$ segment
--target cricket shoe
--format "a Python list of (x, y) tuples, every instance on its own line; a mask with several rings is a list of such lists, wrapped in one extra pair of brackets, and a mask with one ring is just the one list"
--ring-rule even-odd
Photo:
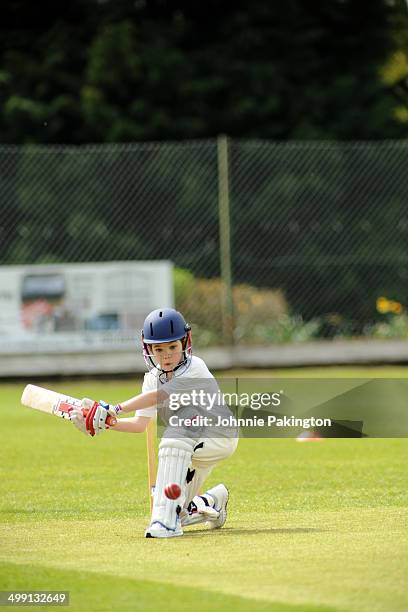
[(218, 513), (213, 508), (209, 508), (208, 512), (202, 511), (197, 511), (191, 512), (183, 511), (180, 515), (182, 528), (188, 527), (194, 525), (201, 523), (206, 523), (210, 517), (215, 519), (218, 517)]
[(217, 511), (218, 516), (214, 518), (208, 518), (207, 523), (210, 529), (216, 529), (220, 528), (225, 524), (227, 517), (227, 508), (229, 497), (229, 492), (224, 484), (219, 484), (214, 487), (205, 493), (209, 495), (214, 499), (214, 504), (213, 509)]
[(180, 524), (180, 520), (177, 520), (175, 529), (168, 529), (165, 525), (158, 521), (153, 521), (146, 530), (145, 533), (145, 538), (167, 538), (181, 536), (183, 535), (183, 531)]
[(182, 528), (205, 522), (212, 529), (221, 528), (224, 524), (227, 517), (227, 506), (229, 494), (227, 489), (223, 484), (219, 484), (202, 495), (195, 496), (189, 505), (187, 509), (183, 509), (180, 514), (181, 524)]

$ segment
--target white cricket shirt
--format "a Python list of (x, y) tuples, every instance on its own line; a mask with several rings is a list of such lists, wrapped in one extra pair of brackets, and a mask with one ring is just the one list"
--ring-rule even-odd
[[(142, 393), (146, 392), (156, 390), (162, 385), (166, 385), (166, 392), (173, 393), (181, 393), (185, 390), (185, 386), (183, 386), (182, 379), (191, 378), (203, 379), (210, 378), (214, 379), (214, 377), (209, 370), (204, 361), (200, 358), (193, 355), (189, 367), (182, 373), (173, 377), (169, 382), (161, 383), (158, 377), (160, 372), (155, 368), (147, 373), (145, 374), (142, 389)], [(155, 417), (157, 412), (155, 407), (136, 411), (136, 416)], [(178, 384), (180, 380), (180, 385)]]

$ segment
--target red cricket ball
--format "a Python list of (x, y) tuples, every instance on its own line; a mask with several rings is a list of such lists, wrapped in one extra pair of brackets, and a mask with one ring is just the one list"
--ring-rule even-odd
[(165, 487), (164, 492), (167, 498), (174, 500), (178, 499), (181, 494), (181, 487), (176, 483), (173, 483), (169, 484)]

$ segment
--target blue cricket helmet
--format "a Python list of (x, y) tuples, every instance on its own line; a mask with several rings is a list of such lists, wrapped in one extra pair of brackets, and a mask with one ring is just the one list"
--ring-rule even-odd
[(183, 348), (183, 357), (178, 365), (172, 371), (176, 374), (181, 374), (190, 365), (192, 356), (191, 326), (185, 320), (182, 314), (174, 309), (170, 308), (163, 308), (152, 311), (145, 319), (141, 335), (142, 336), (143, 354), (145, 362), (149, 369), (158, 368), (154, 361), (149, 349), (149, 345), (181, 340)]
[(164, 308), (152, 311), (145, 319), (142, 332), (143, 342), (147, 344), (151, 344), (174, 341), (184, 338), (190, 330), (190, 326), (186, 322), (181, 313), (171, 308)]

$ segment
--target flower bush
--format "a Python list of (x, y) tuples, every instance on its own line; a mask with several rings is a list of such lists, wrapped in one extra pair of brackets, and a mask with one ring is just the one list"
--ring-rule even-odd
[[(233, 287), (234, 322), (234, 337), (236, 342), (242, 344), (262, 344), (276, 342), (304, 341), (316, 337), (321, 324), (316, 320), (305, 323), (300, 316), (290, 316), (288, 304), (281, 289), (257, 288), (247, 284), (238, 284)], [(195, 278), (189, 271), (177, 268), (174, 274), (174, 282), (176, 306), (193, 326), (194, 343), (199, 346), (219, 345), (223, 343), (223, 282), (220, 278), (212, 279)]]

